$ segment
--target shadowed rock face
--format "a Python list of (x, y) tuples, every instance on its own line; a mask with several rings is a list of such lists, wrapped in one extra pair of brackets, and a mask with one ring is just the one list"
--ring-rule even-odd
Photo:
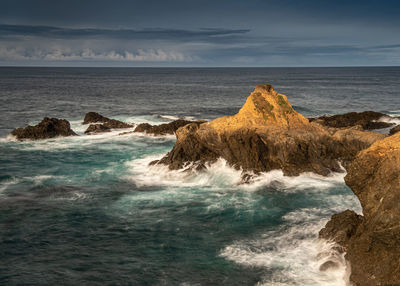
[(332, 171), (340, 171), (341, 167), (338, 161), (340, 160), (345, 164), (352, 160), (359, 151), (370, 146), (373, 142), (386, 136), (372, 132), (365, 132), (354, 128), (346, 129), (326, 128), (317, 123), (311, 123), (304, 117), (295, 111), (285, 96), (276, 92), (270, 85), (259, 85), (246, 101), (244, 105), (236, 115), (218, 118), (208, 123), (196, 124), (189, 124), (176, 130), (177, 140), (173, 148), (159, 163), (166, 164), (172, 169), (178, 169), (194, 162), (193, 167), (203, 166), (207, 162), (212, 162), (221, 157), (227, 160), (229, 164), (245, 171), (260, 172), (281, 168), (286, 175), (297, 175), (303, 172), (314, 172), (319, 174), (326, 175)]
[(179, 128), (184, 126), (188, 124), (194, 124), (198, 125), (205, 122), (206, 121), (191, 121), (180, 119), (168, 123), (157, 125), (151, 125), (147, 123), (143, 123), (138, 125), (135, 129), (134, 132), (144, 132), (148, 134), (159, 135), (175, 134), (176, 130)]
[(105, 122), (109, 121), (110, 119), (99, 114), (100, 113), (92, 112), (88, 112), (85, 116), (82, 124), (96, 123)]
[(392, 135), (400, 131), (400, 125), (397, 126), (391, 129), (390, 130), (389, 134)]
[(382, 113), (371, 111), (359, 112), (361, 113), (353, 112), (344, 114), (329, 116), (324, 116), (317, 118), (310, 118), (310, 121), (315, 121), (324, 126), (339, 128), (356, 126), (359, 125), (365, 130), (369, 130), (386, 128), (394, 125), (393, 123), (381, 122), (376, 121), (383, 117), (389, 117)]
[(28, 126), (24, 128), (19, 128), (15, 129), (10, 133), (13, 135), (19, 140), (29, 139), (34, 140), (50, 138), (61, 136), (73, 136), (77, 135), (70, 127), (70, 123), (66, 120), (62, 119), (52, 118), (45, 117), (40, 123), (34, 126)]
[(111, 132), (111, 129), (106, 127), (102, 124), (90, 124), (89, 126), (84, 133), (87, 134), (98, 133)]
[[(108, 132), (112, 131), (109, 129), (116, 129), (129, 128), (133, 127), (133, 125), (117, 120), (108, 118), (101, 115), (95, 112), (88, 112), (85, 116), (82, 124), (96, 123), (98, 124), (91, 124), (84, 133), (89, 134), (94, 134), (99, 133)], [(101, 122), (103, 123), (98, 123)]]
[[(364, 216), (356, 220), (354, 214), (348, 214), (349, 211), (333, 216), (331, 220), (320, 234), (322, 237), (334, 240), (344, 247), (347, 253), (346, 258), (351, 264), (351, 274), (350, 278), (354, 285), (400, 285), (400, 163), (400, 132), (385, 139), (378, 141), (368, 148), (360, 152), (352, 163), (347, 168), (348, 173), (345, 178), (346, 183), (358, 197), (362, 206)], [(343, 240), (343, 232), (349, 234)]]

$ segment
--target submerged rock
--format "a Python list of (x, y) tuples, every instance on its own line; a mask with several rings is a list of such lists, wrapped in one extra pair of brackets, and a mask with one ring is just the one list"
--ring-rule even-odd
[(107, 132), (112, 131), (109, 129), (117, 129), (130, 128), (135, 126), (118, 120), (108, 118), (101, 115), (95, 112), (88, 112), (85, 116), (82, 124), (96, 123), (98, 124), (91, 124), (87, 129), (85, 132), (87, 134), (91, 134)]
[(188, 124), (193, 124), (198, 125), (203, 123), (206, 121), (191, 121), (180, 119), (168, 123), (157, 125), (151, 125), (147, 123), (142, 123), (137, 126), (134, 131), (135, 132), (144, 132), (148, 134), (156, 135), (160, 135), (175, 134), (176, 130), (179, 128), (184, 126)]
[(218, 118), (210, 122), (199, 124), (189, 124), (176, 130), (177, 140), (171, 152), (170, 152), (157, 163), (168, 164), (170, 169), (180, 169), (192, 163), (193, 167), (203, 166), (207, 162), (213, 162), (222, 157), (231, 165), (246, 171), (259, 172), (282, 169), (285, 175), (297, 175), (303, 172), (313, 172), (324, 175), (341, 170), (340, 161), (346, 164), (352, 160), (359, 151), (370, 146), (374, 142), (387, 136), (373, 132), (364, 132), (355, 128), (347, 129), (326, 128), (318, 123), (311, 123), (304, 117), (295, 111), (285, 96), (276, 92), (271, 85), (258, 85), (255, 90), (248, 98), (245, 104), (236, 115)]
[(353, 285), (367, 286), (378, 285), (400, 285), (400, 204), (400, 132), (376, 142), (370, 147), (360, 152), (352, 163), (348, 165), (345, 181), (359, 199), (363, 209), (363, 218), (347, 211), (333, 216), (324, 229), (320, 233), (321, 237), (332, 239), (344, 247), (347, 253), (345, 258), (351, 263), (351, 274), (350, 279)]
[(70, 124), (67, 120), (63, 119), (52, 118), (44, 117), (42, 121), (36, 125), (32, 126), (28, 125), (27, 127), (14, 129), (11, 133), (13, 135), (19, 140), (29, 139), (33, 140), (51, 138), (61, 136), (76, 136), (77, 134), (70, 128)]
[(390, 117), (385, 114), (377, 112), (371, 111), (365, 111), (360, 113), (354, 112), (344, 114), (329, 116), (323, 116), (316, 118), (310, 118), (309, 121), (315, 121), (322, 125), (332, 127), (339, 128), (357, 126), (357, 125), (361, 126), (365, 130), (369, 130), (386, 128), (395, 125), (391, 123), (376, 121), (384, 117)]

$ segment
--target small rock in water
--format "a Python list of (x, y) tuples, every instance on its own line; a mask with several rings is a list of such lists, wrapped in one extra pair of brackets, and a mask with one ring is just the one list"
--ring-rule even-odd
[(333, 269), (336, 269), (340, 267), (339, 263), (331, 260), (329, 260), (320, 265), (319, 270), (321, 271), (325, 271)]
[(67, 120), (63, 119), (51, 118), (45, 117), (40, 123), (34, 126), (27, 125), (27, 127), (14, 129), (11, 133), (13, 135), (19, 140), (28, 139), (34, 140), (51, 138), (59, 136), (76, 136), (77, 134), (70, 128), (70, 124)]
[(369, 130), (386, 128), (395, 125), (392, 123), (376, 121), (383, 117), (390, 117), (385, 114), (379, 112), (369, 111), (365, 111), (363, 112), (351, 112), (349, 113), (330, 116), (323, 116), (316, 118), (309, 118), (310, 122), (314, 121), (322, 125), (332, 127), (339, 128), (350, 127), (359, 125), (365, 130)]
[(103, 116), (98, 113), (94, 112), (88, 112), (85, 116), (83, 123), (84, 124), (95, 123), (99, 123), (97, 124), (92, 124), (89, 126), (85, 132), (85, 134), (94, 134), (99, 133), (108, 132), (112, 131), (109, 129), (116, 129), (129, 128), (133, 127), (133, 125), (117, 120), (108, 118)]
[(148, 134), (159, 135), (165, 135), (169, 134), (173, 135), (177, 130), (179, 128), (187, 125), (193, 123), (199, 125), (207, 121), (190, 121), (182, 119), (178, 119), (169, 123), (166, 123), (158, 125), (151, 125), (147, 123), (142, 123), (137, 126), (134, 131), (135, 132), (144, 132)]
[(90, 124), (90, 125), (84, 133), (86, 134), (99, 133), (106, 132), (110, 132), (111, 130), (112, 129), (108, 128), (102, 124)]

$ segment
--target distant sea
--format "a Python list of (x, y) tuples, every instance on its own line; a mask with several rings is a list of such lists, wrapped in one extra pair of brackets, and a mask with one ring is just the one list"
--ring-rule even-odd
[[(303, 285), (344, 285), (345, 268), (343, 259), (341, 267), (328, 271), (318, 270), (326, 257), (320, 254), (330, 250), (329, 243), (317, 240), (318, 232), (333, 214), (349, 208), (361, 213), (360, 203), (343, 181), (344, 172), (323, 177), (313, 174), (304, 174), (298, 177), (284, 177), (280, 169), (260, 175), (250, 184), (240, 184), (240, 172), (229, 167), (222, 159), (201, 172), (190, 174), (157, 166), (148, 167), (150, 161), (160, 158), (173, 147), (175, 136), (150, 136), (143, 134), (118, 135), (119, 131), (98, 135), (83, 135), (87, 125), (81, 125), (85, 112), (96, 111), (105, 116), (129, 122), (159, 124), (179, 118), (210, 120), (220, 116), (235, 114), (257, 84), (270, 83), (278, 91), (286, 95), (296, 110), (306, 116), (373, 110), (396, 116), (400, 115), (400, 67), (348, 68), (21, 68), (1, 67), (0, 75), (0, 285)], [(44, 116), (64, 118), (70, 121), (73, 130), (82, 136), (34, 141), (17, 142), (8, 135), (14, 128), (38, 123)]]

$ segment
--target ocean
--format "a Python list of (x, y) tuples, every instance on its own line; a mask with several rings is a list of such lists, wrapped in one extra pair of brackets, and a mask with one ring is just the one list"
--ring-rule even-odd
[[(350, 68), (22, 68), (1, 67), (0, 75), (0, 285), (303, 285), (345, 285), (345, 261), (341, 256), (341, 267), (321, 272), (318, 267), (329, 257), (331, 243), (318, 240), (318, 232), (334, 213), (349, 209), (362, 213), (359, 201), (344, 183), (344, 173), (334, 173), (327, 177), (310, 174), (286, 178), (279, 169), (262, 174), (249, 184), (240, 183), (240, 171), (230, 168), (223, 159), (207, 166), (206, 170), (191, 174), (179, 171), (169, 171), (167, 167), (147, 165), (154, 160), (160, 158), (172, 148), (176, 136), (152, 136), (138, 133), (119, 136), (120, 131), (96, 135), (83, 135), (87, 125), (82, 125), (84, 114), (90, 111), (127, 122), (159, 124), (179, 118), (210, 120), (222, 116), (235, 114), (257, 84), (271, 83), (277, 91), (286, 95), (296, 110), (306, 116), (373, 110), (396, 116), (400, 115), (400, 67)], [(37, 123), (45, 116), (69, 119), (73, 130), (82, 136), (18, 142), (8, 135), (14, 128)]]

